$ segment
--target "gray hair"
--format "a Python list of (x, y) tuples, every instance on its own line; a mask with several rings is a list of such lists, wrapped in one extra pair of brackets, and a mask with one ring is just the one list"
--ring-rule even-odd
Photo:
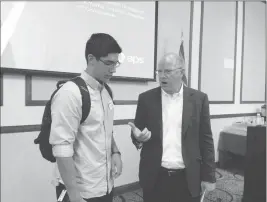
[(183, 68), (181, 69), (185, 70), (185, 62), (183, 58), (179, 55), (175, 53), (168, 53), (164, 55), (163, 56), (159, 63), (162, 64), (162, 63), (169, 64), (170, 64), (176, 67), (179, 66), (179, 68)]

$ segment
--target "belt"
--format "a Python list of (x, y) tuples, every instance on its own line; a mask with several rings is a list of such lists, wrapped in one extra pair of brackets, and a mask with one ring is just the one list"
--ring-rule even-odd
[(163, 174), (164, 173), (168, 174), (168, 176), (176, 175), (179, 174), (183, 174), (185, 171), (184, 167), (183, 169), (170, 169), (163, 167), (161, 167), (160, 170)]

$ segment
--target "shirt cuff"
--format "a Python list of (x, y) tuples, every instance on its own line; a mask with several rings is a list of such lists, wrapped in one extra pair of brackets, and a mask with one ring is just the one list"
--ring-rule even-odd
[(64, 145), (54, 145), (53, 148), (52, 147), (54, 157), (72, 157), (74, 153), (73, 149), (73, 145), (71, 144), (68, 144)]

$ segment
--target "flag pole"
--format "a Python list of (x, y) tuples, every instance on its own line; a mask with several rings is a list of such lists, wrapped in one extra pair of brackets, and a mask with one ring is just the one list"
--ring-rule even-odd
[[(181, 40), (179, 54), (183, 59), (184, 61), (184, 65), (185, 63), (185, 57), (184, 53), (183, 38), (183, 29), (181, 32)], [(187, 78), (185, 73), (182, 78), (182, 80), (185, 86), (189, 85), (187, 83)]]

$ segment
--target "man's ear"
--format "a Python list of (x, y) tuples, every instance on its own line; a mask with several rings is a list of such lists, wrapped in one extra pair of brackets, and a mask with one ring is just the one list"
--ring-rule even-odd
[(95, 59), (95, 58), (92, 54), (88, 54), (87, 58), (88, 62), (88, 63), (92, 63)]

